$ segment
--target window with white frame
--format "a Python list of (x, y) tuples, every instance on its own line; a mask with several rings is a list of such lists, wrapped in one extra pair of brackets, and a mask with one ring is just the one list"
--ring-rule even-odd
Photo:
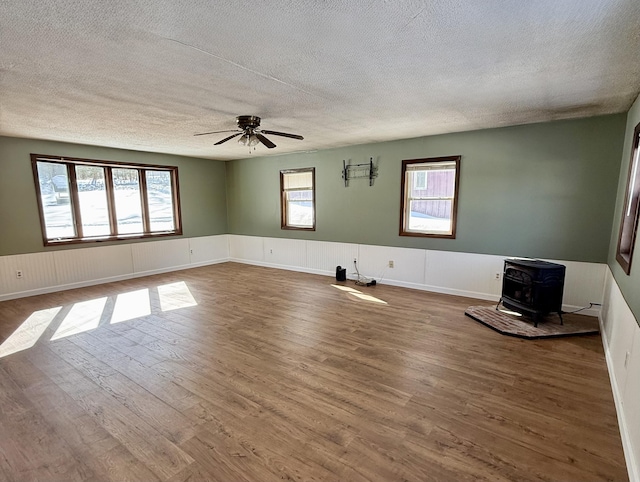
[(409, 236), (422, 236), (455, 238), (456, 226), (457, 199), (459, 179), (460, 156), (409, 160), (402, 160), (402, 189), (400, 235)]
[(171, 166), (157, 166), (39, 155), (31, 154), (44, 243), (46, 245), (149, 237), (182, 234), (178, 190), (178, 168)]
[(280, 171), (281, 199), (281, 229), (315, 230), (315, 168), (303, 168)]

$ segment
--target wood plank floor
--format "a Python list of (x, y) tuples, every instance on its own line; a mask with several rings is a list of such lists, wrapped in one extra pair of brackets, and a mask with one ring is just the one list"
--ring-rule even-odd
[(503, 336), (464, 316), (465, 308), (479, 301), (382, 285), (365, 288), (319, 276), (230, 263), (0, 303), (0, 480), (114, 480), (161, 481), (378, 480), (627, 480), (627, 476), (600, 336), (530, 341)]

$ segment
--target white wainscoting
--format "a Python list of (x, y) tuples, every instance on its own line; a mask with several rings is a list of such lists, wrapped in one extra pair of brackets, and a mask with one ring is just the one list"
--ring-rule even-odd
[(306, 253), (306, 267), (311, 272), (319, 274), (326, 274), (331, 273), (335, 275), (336, 266), (346, 267), (348, 271), (353, 271), (353, 259), (358, 258), (358, 245), (353, 244), (329, 242), (307, 241), (306, 244), (307, 248)]
[(188, 267), (190, 263), (189, 240), (185, 238), (167, 240), (132, 244), (131, 248), (133, 260), (133, 266), (134, 272), (155, 273), (165, 271), (172, 268)]
[[(229, 260), (229, 248), (228, 235), (170, 239), (142, 243), (120, 244), (112, 246), (96, 246), (38, 253), (4, 256), (0, 257), (0, 301), (51, 292), (171, 271), (224, 262)], [(16, 277), (16, 270), (21, 270), (24, 274), (20, 280)]]
[[(55, 272), (57, 277), (56, 284), (62, 287), (72, 286), (78, 283), (87, 282), (94, 280), (109, 279), (127, 273), (135, 272), (131, 252), (131, 245), (110, 246), (74, 249), (45, 253), (48, 255), (52, 255), (55, 263)], [(25, 272), (25, 279), (33, 277), (31, 273)]]
[[(58, 284), (58, 276), (56, 272), (54, 256), (50, 253), (34, 253), (0, 257), (0, 296), (12, 293), (25, 292), (29, 292), (45, 286), (54, 286)], [(16, 279), (16, 270), (21, 270), (23, 273), (23, 279)]]
[(600, 320), (603, 343), (615, 401), (628, 471), (631, 482), (640, 482), (640, 329), (611, 272), (607, 266), (605, 281), (605, 293), (603, 307)]
[[(505, 256), (501, 256), (343, 243), (233, 235), (218, 235), (205, 237), (169, 239), (149, 242), (89, 247), (0, 257), (0, 300), (15, 298), (199, 266), (232, 260), (239, 262), (325, 275), (334, 277), (336, 266), (346, 267), (350, 278), (355, 278), (354, 258), (358, 260), (358, 269), (362, 275), (392, 285), (494, 301), (499, 299), (502, 279), (496, 279), (496, 274), (501, 273)], [(561, 261), (567, 268), (563, 308), (568, 312), (602, 300), (606, 264)], [(598, 316), (599, 310), (592, 309), (582, 313)], [(16, 270), (23, 270), (23, 279), (16, 279)], [(389, 268), (389, 261), (393, 261), (394, 267)]]
[[(358, 260), (359, 271), (363, 276), (374, 278), (382, 283), (394, 284), (407, 287), (419, 289), (425, 285), (425, 266), (427, 254), (426, 250), (383, 246), (357, 245), (359, 253)], [(394, 267), (389, 268), (389, 261), (393, 261)], [(353, 272), (353, 261), (350, 268), (349, 272)]]
[[(497, 302), (500, 297), (502, 282), (501, 278), (505, 256), (440, 251), (369, 245), (235, 235), (229, 235), (230, 257), (232, 261), (263, 266), (334, 276), (336, 266), (346, 267), (350, 278), (355, 278), (354, 258), (358, 260), (358, 268), (361, 274), (382, 283)], [(606, 264), (554, 260), (549, 260), (564, 264), (567, 268), (565, 284), (563, 309), (568, 312), (587, 306), (591, 303), (602, 303)], [(593, 316), (598, 316), (600, 310), (596, 307), (581, 312)], [(394, 267), (389, 268), (389, 261), (393, 261)]]
[(229, 256), (228, 235), (213, 236), (189, 238), (190, 268), (191, 267), (207, 265), (214, 261), (218, 262), (228, 260)]

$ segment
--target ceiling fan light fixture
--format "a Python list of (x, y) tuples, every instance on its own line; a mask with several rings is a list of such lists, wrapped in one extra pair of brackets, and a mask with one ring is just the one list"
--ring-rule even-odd
[(260, 142), (256, 135), (253, 133), (244, 133), (238, 140), (239, 144), (244, 146), (253, 147), (259, 144)]
[(257, 145), (261, 142), (260, 141), (255, 134), (251, 134), (249, 137), (249, 141), (248, 143), (249, 147), (252, 147)]

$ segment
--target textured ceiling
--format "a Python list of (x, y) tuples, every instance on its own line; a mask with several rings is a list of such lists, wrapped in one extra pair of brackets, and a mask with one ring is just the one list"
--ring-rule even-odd
[(269, 136), (279, 146), (271, 151), (260, 145), (254, 155), (277, 154), (493, 127), (626, 111), (640, 90), (640, 0), (486, 0), (340, 1), (292, 0), (288, 1), (84, 0), (0, 0), (0, 135), (46, 139), (218, 159), (247, 158), (248, 150), (233, 141), (214, 147), (224, 135), (193, 137), (193, 133), (234, 128), (236, 114), (261, 115), (264, 129), (302, 134), (305, 141)]

